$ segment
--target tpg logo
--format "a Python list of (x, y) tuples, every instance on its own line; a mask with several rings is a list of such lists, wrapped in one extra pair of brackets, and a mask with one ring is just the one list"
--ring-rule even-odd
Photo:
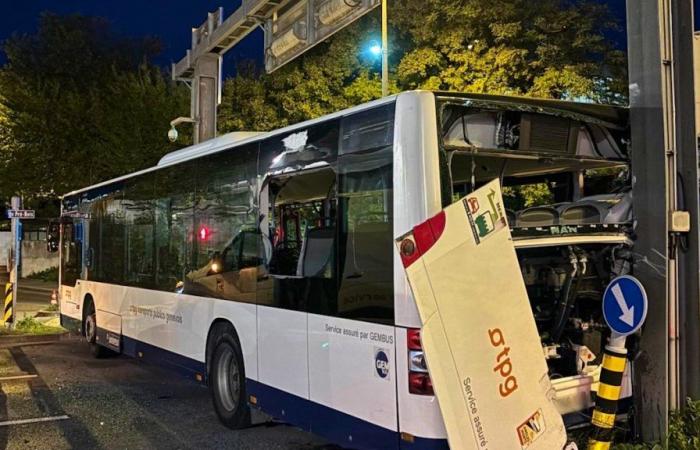
[(385, 351), (381, 349), (378, 349), (375, 354), (375, 367), (377, 375), (381, 378), (387, 378), (389, 374), (389, 360), (387, 355)]

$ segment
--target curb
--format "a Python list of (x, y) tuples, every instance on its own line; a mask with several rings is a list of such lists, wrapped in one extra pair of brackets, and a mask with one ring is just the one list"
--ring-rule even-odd
[(48, 295), (51, 295), (52, 291), (52, 289), (41, 288), (41, 287), (24, 286), (20, 284), (18, 287), (18, 291), (21, 292), (43, 293), (45, 293)]
[(0, 348), (5, 348), (20, 345), (33, 345), (48, 344), (57, 342), (77, 339), (77, 335), (73, 336), (70, 332), (59, 333), (61, 334), (39, 335), (22, 335), (0, 336)]

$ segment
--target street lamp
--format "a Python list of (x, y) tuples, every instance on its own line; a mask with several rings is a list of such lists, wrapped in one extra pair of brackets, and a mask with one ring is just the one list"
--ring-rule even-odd
[(382, 47), (378, 42), (374, 41), (370, 43), (369, 51), (373, 56), (377, 57), (382, 55)]

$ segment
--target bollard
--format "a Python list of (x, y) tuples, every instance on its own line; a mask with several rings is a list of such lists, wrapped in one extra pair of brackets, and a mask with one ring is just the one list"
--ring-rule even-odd
[(621, 342), (616, 342), (619, 346), (609, 345), (605, 347), (599, 384), (594, 410), (591, 422), (592, 426), (592, 434), (588, 444), (588, 450), (608, 450), (612, 444), (616, 412), (626, 363), (627, 350), (624, 346), (624, 336)]
[(8, 282), (5, 286), (5, 291), (3, 315), (3, 322), (7, 324), (13, 322), (13, 284)]

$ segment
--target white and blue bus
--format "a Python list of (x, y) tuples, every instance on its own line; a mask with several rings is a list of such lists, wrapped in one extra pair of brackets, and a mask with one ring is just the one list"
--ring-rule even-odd
[[(168, 154), (154, 167), (63, 195), (60, 232), (60, 308), (62, 325), (82, 331), (96, 357), (114, 351), (163, 366), (209, 386), (217, 416), (231, 429), (248, 425), (251, 406), (345, 446), (356, 448), (442, 448), (447, 446), (444, 426), (421, 351), (420, 322), (393, 240), (466, 192), (494, 178), (501, 178), (514, 239), (562, 414), (572, 422), (591, 406), (605, 334), (598, 296), (611, 276), (624, 269), (631, 214), (627, 182), (626, 111), (618, 108), (540, 100), (411, 91), (267, 133), (233, 133)], [(543, 204), (533, 205), (519, 195), (529, 188), (545, 192)]]

